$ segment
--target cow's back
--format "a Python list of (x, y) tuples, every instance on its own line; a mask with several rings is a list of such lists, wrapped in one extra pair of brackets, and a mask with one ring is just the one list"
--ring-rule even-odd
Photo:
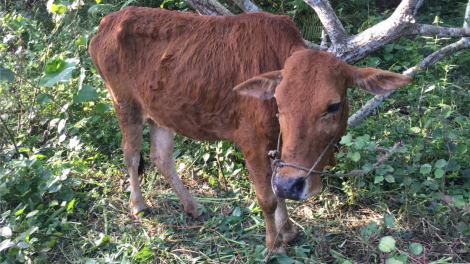
[(261, 126), (266, 125), (279, 126), (275, 121), (267, 120), (266, 116), (273, 116), (276, 108), (274, 100), (264, 101), (236, 95), (232, 90), (237, 84), (262, 73), (282, 69), (283, 65), (293, 48), (303, 46), (303, 40), (295, 25), (288, 17), (259, 13), (244, 14), (236, 16), (203, 16), (159, 9), (130, 7), (106, 16), (100, 24), (99, 31), (90, 44), (90, 53), (94, 63), (107, 85), (115, 103), (123, 99), (140, 105), (143, 115), (152, 119), (158, 124), (185, 136), (200, 140), (231, 140), (230, 131), (237, 127), (241, 118), (250, 118)]

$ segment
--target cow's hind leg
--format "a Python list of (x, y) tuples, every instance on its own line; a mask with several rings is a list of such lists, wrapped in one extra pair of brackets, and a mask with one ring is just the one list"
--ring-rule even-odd
[(198, 208), (202, 208), (203, 206), (195, 200), (193, 196), (186, 189), (177, 174), (175, 167), (173, 154), (174, 146), (174, 133), (164, 128), (159, 126), (152, 121), (149, 121), (150, 134), (151, 140), (151, 149), (150, 158), (155, 165), (177, 195), (184, 207), (184, 211), (192, 215), (193, 218), (203, 220), (208, 218), (207, 214), (200, 216)]
[(144, 121), (142, 117), (140, 108), (136, 104), (125, 101), (118, 101), (114, 103), (116, 112), (122, 133), (123, 134), (122, 145), (125, 160), (130, 178), (131, 192), (130, 196), (132, 208), (132, 214), (136, 215), (141, 212), (147, 210), (148, 208), (144, 201), (140, 188), (140, 184), (138, 174), (138, 170), (141, 157), (140, 153), (142, 145)]

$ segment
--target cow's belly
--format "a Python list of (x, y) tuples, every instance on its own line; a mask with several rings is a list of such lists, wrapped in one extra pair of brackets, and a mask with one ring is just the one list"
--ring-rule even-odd
[(194, 101), (187, 98), (175, 98), (166, 96), (166, 98), (161, 98), (152, 102), (147, 109), (149, 109), (148, 116), (156, 123), (178, 134), (194, 140), (205, 140), (214, 141), (218, 140), (233, 141), (232, 136), (232, 130), (236, 127), (235, 114), (229, 109), (227, 109), (228, 105), (221, 107), (215, 107), (212, 105), (204, 105), (198, 100)]

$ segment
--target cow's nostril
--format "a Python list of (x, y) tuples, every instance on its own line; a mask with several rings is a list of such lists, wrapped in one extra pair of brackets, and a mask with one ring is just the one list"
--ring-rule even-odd
[(304, 180), (300, 180), (299, 182), (294, 185), (292, 191), (292, 195), (295, 199), (300, 200), (300, 197), (304, 188), (305, 182)]

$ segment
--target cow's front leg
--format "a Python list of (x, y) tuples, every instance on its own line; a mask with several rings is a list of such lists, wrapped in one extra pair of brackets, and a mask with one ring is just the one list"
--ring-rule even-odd
[(273, 249), (274, 253), (285, 253), (285, 249), (282, 244), (283, 240), (282, 234), (278, 234), (276, 226), (276, 210), (278, 207), (278, 201), (279, 199), (274, 193), (271, 186), (271, 181), (272, 173), (270, 165), (270, 161), (267, 155), (267, 152), (262, 152), (254, 155), (251, 153), (244, 153), (251, 180), (252, 180), (254, 184), (259, 205), (264, 214), (266, 225), (266, 247)]
[(289, 220), (285, 199), (279, 198), (276, 211), (275, 213), (277, 230), (281, 230), (282, 238), (284, 242), (285, 243), (292, 242), (296, 243), (302, 239), (299, 235), (299, 233), (298, 229), (294, 227), (290, 219)]

